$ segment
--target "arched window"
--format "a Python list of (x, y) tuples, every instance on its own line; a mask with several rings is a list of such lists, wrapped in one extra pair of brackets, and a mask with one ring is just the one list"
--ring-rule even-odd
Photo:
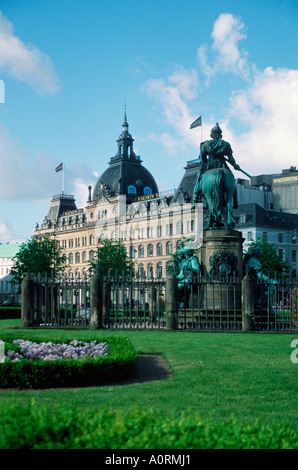
[(149, 257), (153, 256), (153, 244), (150, 243), (147, 248), (147, 256), (151, 256)]
[(162, 256), (162, 250), (163, 252), (162, 247), (162, 243), (158, 243), (157, 246), (157, 256)]
[(143, 190), (144, 195), (150, 195), (152, 194), (152, 190), (149, 186), (145, 186)]
[(135, 257), (135, 254), (136, 250), (134, 246), (130, 246), (130, 257), (133, 258)]
[(80, 263), (80, 253), (78, 252), (76, 252), (75, 257), (75, 262), (76, 264)]
[(73, 264), (73, 253), (69, 253), (69, 264)]
[(138, 252), (138, 256), (140, 257), (144, 257), (144, 247), (143, 245), (139, 245)]
[(145, 278), (145, 271), (143, 263), (140, 263), (139, 266), (138, 274), (141, 279)]
[(136, 187), (133, 185), (129, 185), (127, 189), (128, 194), (137, 194)]
[(94, 245), (94, 235), (90, 235), (89, 239), (89, 243), (90, 245)]
[(163, 263), (159, 262), (157, 264), (157, 278), (160, 279), (162, 278), (162, 264)]
[(87, 259), (87, 255), (85, 250), (82, 254), (82, 262), (85, 263)]
[(150, 279), (154, 278), (153, 277), (153, 264), (151, 263), (150, 262), (147, 266), (147, 277)]
[(98, 243), (99, 243), (104, 240), (106, 239), (106, 234), (103, 232), (102, 232), (99, 237), (98, 239)]
[(166, 265), (166, 274), (168, 277), (173, 275), (174, 273), (174, 266), (173, 261), (168, 261)]
[(94, 252), (92, 249), (89, 253), (89, 259), (90, 261), (94, 261)]
[(167, 241), (166, 248), (166, 254), (168, 255), (172, 255), (173, 253), (173, 245), (171, 241), (169, 241), (168, 243)]

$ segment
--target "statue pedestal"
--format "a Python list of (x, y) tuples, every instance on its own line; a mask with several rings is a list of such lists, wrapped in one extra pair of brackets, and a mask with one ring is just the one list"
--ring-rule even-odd
[[(216, 267), (218, 270), (219, 275), (214, 277), (210, 276), (210, 281), (207, 281), (201, 291), (202, 307), (209, 310), (229, 310), (232, 308), (241, 309), (241, 287), (240, 283), (243, 277), (243, 254), (242, 247), (244, 239), (241, 232), (233, 230), (218, 229), (212, 230), (205, 230), (203, 234), (203, 244), (198, 252), (198, 256), (202, 270), (203, 276), (210, 274), (211, 268), (214, 270), (214, 266), (210, 263), (210, 257), (218, 256), (219, 261)], [(235, 263), (233, 268), (226, 262), (221, 263), (220, 255), (223, 251), (228, 252), (228, 254)], [(226, 281), (226, 269), (231, 269), (230, 276), (230, 280)], [(240, 280), (236, 282), (231, 281), (234, 277)]]
[(224, 229), (215, 229), (213, 230), (204, 230), (203, 235), (203, 244), (198, 253), (198, 257), (203, 271), (203, 273), (209, 273), (211, 268), (210, 262), (210, 258), (214, 253), (218, 253), (222, 250), (226, 250), (237, 257), (238, 262), (237, 269), (239, 278), (242, 279), (243, 275), (243, 252), (242, 247), (244, 239), (241, 232), (234, 230), (232, 231)]

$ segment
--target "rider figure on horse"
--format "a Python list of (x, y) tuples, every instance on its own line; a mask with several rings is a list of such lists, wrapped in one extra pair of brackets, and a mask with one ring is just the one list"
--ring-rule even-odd
[[(202, 142), (200, 148), (200, 156), (201, 164), (194, 189), (193, 198), (193, 208), (197, 201), (199, 193), (201, 193), (201, 179), (203, 174), (208, 170), (218, 168), (225, 168), (231, 171), (226, 162), (230, 163), (237, 171), (241, 169), (234, 159), (232, 149), (229, 143), (223, 140), (222, 139), (222, 131), (217, 122), (216, 125), (212, 128), (210, 136), (211, 136), (212, 140)], [(233, 194), (233, 207), (238, 208), (237, 195), (236, 187)], [(209, 158), (207, 159), (208, 154)]]

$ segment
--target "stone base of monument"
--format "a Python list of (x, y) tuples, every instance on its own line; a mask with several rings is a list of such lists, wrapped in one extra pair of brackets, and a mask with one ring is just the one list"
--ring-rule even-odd
[(202, 299), (202, 308), (221, 309), (229, 310), (234, 308), (238, 309), (241, 308), (241, 287), (240, 283), (243, 277), (243, 252), (242, 247), (244, 239), (241, 232), (234, 230), (228, 230), (222, 229), (205, 230), (203, 234), (203, 243), (197, 254), (200, 263), (203, 276), (205, 275), (214, 281), (202, 286), (201, 300)]

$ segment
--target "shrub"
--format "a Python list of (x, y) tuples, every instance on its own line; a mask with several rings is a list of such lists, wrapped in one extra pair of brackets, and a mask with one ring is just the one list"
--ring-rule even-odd
[(21, 317), (21, 307), (0, 307), (0, 320), (5, 319), (20, 319)]
[(2, 427), (2, 431), (0, 435), (0, 449), (7, 449), (91, 449), (242, 449), (298, 449), (297, 434), (294, 430), (282, 424), (265, 424), (257, 421), (252, 424), (244, 423), (232, 417), (228, 422), (214, 420), (210, 418), (201, 419), (198, 413), (188, 410), (184, 412), (165, 416), (158, 410), (144, 410), (139, 407), (130, 408), (126, 411), (113, 411), (107, 407), (96, 411), (89, 409), (83, 413), (71, 403), (66, 407), (61, 404), (50, 410), (43, 405), (34, 401), (25, 406), (16, 400), (8, 400), (0, 410), (0, 420)]
[[(7, 360), (0, 365), (0, 388), (44, 388), (67, 387), (90, 386), (116, 381), (133, 376), (136, 366), (137, 358), (137, 354), (127, 338), (110, 338), (105, 341), (108, 345), (109, 354), (105, 356), (89, 357), (74, 359), (41, 360), (23, 359), (17, 361)], [(6, 353), (12, 351), (18, 353), (20, 346), (14, 343), (5, 344)], [(36, 343), (41, 343), (41, 340), (36, 340)], [(55, 343), (60, 342), (56, 340)]]

